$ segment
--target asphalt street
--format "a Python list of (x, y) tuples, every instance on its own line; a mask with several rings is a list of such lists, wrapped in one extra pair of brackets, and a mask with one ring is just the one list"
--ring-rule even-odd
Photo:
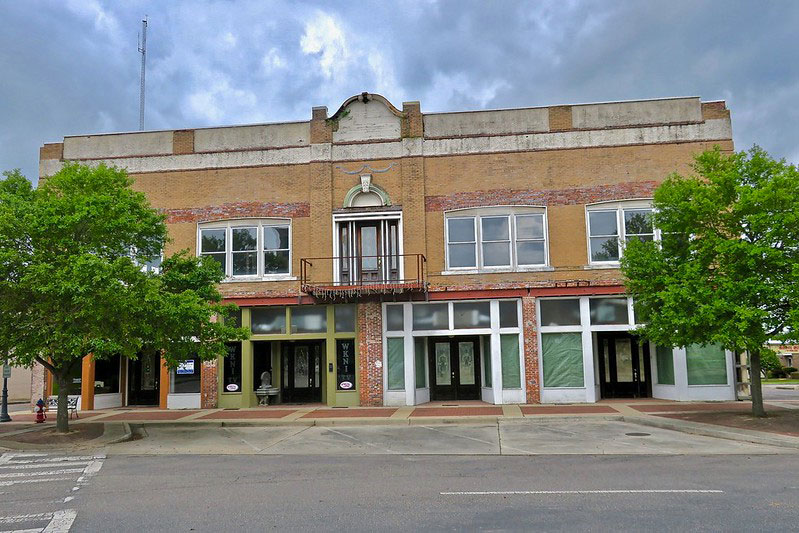
[(799, 516), (799, 486), (793, 468), (781, 456), (390, 456), (320, 456), (165, 455), (159, 456), (111, 456), (78, 501), (73, 531), (230, 531), (299, 530), (398, 531), (405, 530), (645, 531), (794, 530)]

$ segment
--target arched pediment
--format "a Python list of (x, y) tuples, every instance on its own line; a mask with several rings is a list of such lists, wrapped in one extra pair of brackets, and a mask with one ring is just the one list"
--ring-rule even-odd
[(401, 128), (403, 113), (382, 96), (377, 94), (365, 92), (347, 99), (341, 106), (328, 120), (334, 122), (333, 141), (338, 142), (383, 139), (399, 139), (401, 135)]
[(362, 183), (351, 188), (346, 194), (343, 207), (347, 208), (356, 207), (369, 207), (390, 206), (391, 202), (388, 194), (383, 188), (371, 183), (371, 176), (366, 180), (362, 179)]

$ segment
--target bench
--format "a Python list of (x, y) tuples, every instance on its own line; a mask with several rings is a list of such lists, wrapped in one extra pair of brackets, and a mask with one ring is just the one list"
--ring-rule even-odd
[[(76, 419), (79, 419), (79, 416), (77, 412), (77, 407), (78, 397), (77, 396), (73, 397), (68, 397), (67, 402), (67, 408), (69, 415), (70, 420), (74, 413)], [(48, 410), (53, 409), (57, 410), (58, 406), (58, 397), (54, 397), (50, 396), (52, 397), (48, 397), (48, 402), (47, 404)]]

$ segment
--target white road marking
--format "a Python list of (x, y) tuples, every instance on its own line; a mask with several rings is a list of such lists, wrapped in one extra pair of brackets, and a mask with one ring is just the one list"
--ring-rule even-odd
[(53, 517), (49, 524), (42, 530), (42, 533), (68, 533), (76, 517), (77, 511), (70, 509), (65, 510), (60, 510), (53, 513)]
[(0, 486), (10, 486), (18, 484), (37, 483), (44, 482), (59, 481), (72, 480), (68, 477), (61, 477), (59, 478), (46, 478), (28, 479), (24, 479), (8, 481), (0, 481)]
[(103, 464), (103, 459), (95, 459), (88, 464), (82, 471), (82, 475), (78, 478), (77, 483), (85, 483), (86, 481), (100, 470)]
[(69, 468), (63, 469), (46, 471), (22, 472), (0, 473), (0, 478), (19, 478), (23, 477), (46, 476), (69, 474), (84, 472), (85, 468)]
[(35, 514), (19, 515), (4, 517), (0, 517), (0, 524), (4, 524), (11, 523), (31, 521), (42, 520), (50, 520), (53, 516), (53, 512), (47, 513), (39, 513)]
[(584, 494), (655, 494), (659, 493), (668, 494), (683, 494), (711, 493), (713, 494), (722, 493), (725, 491), (712, 489), (621, 489), (619, 490), (542, 490), (520, 491), (460, 491), (440, 492), (440, 495), (545, 495)]
[(37, 528), (33, 529), (15, 530), (7, 531), (2, 532), (4, 533), (41, 533), (42, 529), (40, 528)]
[(83, 469), (89, 461), (83, 460), (85, 461), (65, 462), (61, 462), (57, 464), (50, 463), (32, 464), (28, 464), (8, 463), (0, 466), (0, 469), (13, 469), (20, 470), (41, 468), (68, 467), (83, 466)]
[(44, 457), (37, 459), (31, 459), (12, 461), (10, 460), (15, 458), (12, 453), (8, 455), (12, 455), (7, 464), (29, 464), (52, 463), (82, 461), (90, 461), (94, 459), (102, 459), (106, 457), (103, 455), (91, 456), (74, 456), (52, 457)]

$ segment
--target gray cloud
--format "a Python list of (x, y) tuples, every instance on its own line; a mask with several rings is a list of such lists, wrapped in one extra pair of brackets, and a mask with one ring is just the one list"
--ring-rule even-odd
[(135, 130), (138, 125), (138, 59), (135, 42), (142, 15), (148, 14), (147, 129), (309, 119), (311, 106), (327, 105), (333, 112), (344, 99), (363, 90), (379, 92), (399, 106), (403, 100), (421, 100), (424, 112), (692, 95), (727, 100), (732, 112), (736, 146), (741, 150), (757, 142), (776, 156), (799, 163), (799, 107), (799, 64), (796, 60), (795, 29), (799, 23), (799, 4), (794, 2), (694, 1), (648, 2), (554, 1), (550, 2), (402, 0), (392, 4), (378, 1), (347, 3), (273, 1), (102, 2), (98, 0), (4, 3), (4, 30), (0, 35), (0, 63), (5, 74), (0, 89), (0, 169), (20, 168), (35, 181), (39, 146), (70, 134)]

